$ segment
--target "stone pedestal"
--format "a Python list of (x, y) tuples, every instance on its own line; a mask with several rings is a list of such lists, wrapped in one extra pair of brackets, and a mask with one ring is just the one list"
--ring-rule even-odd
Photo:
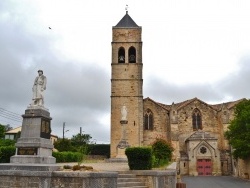
[(52, 153), (53, 145), (50, 139), (51, 129), (51, 121), (52, 119), (48, 110), (42, 107), (36, 106), (30, 106), (25, 110), (25, 114), (23, 116), (23, 121), (21, 135), (16, 144), (16, 154), (10, 158), (10, 163), (21, 163), (25, 164), (29, 163), (42, 164), (56, 164), (56, 158), (52, 157)]
[(125, 160), (127, 160), (127, 156), (125, 154), (125, 150), (128, 146), (129, 148), (129, 144), (126, 139), (126, 128), (125, 126), (127, 125), (128, 121), (124, 120), (121, 120), (120, 123), (122, 127), (122, 136), (121, 140), (117, 146), (117, 154), (116, 158), (121, 159), (122, 159), (123, 162), (125, 158)]

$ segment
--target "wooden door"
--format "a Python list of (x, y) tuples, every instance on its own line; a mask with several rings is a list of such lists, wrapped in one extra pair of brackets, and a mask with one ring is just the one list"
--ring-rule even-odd
[(207, 176), (212, 175), (212, 164), (211, 159), (198, 159), (197, 162), (197, 171), (199, 176)]

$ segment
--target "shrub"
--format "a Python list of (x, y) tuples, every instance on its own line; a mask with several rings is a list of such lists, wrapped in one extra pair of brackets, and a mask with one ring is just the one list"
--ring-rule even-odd
[(170, 143), (163, 139), (156, 139), (152, 146), (152, 152), (155, 159), (153, 166), (155, 167), (159, 167), (165, 165), (170, 161), (172, 157), (172, 153), (174, 149), (173, 148)]
[(15, 146), (16, 141), (15, 140), (7, 139), (0, 139), (0, 147), (3, 146)]
[(78, 152), (54, 152), (53, 151), (52, 156), (56, 158), (56, 162), (60, 163), (61, 162), (78, 162), (80, 158), (81, 159), (83, 158), (83, 154)]
[(71, 141), (70, 139), (65, 139), (67, 138), (63, 139), (59, 138), (54, 144), (54, 148), (58, 150), (60, 152), (65, 152), (67, 151), (76, 152), (76, 149), (72, 146)]
[(128, 148), (125, 150), (125, 154), (126, 154), (128, 159), (128, 163), (130, 170), (148, 170), (152, 169), (152, 149), (148, 147), (130, 147), (132, 148)]
[(0, 163), (9, 163), (10, 161), (10, 157), (14, 155), (15, 155), (16, 148), (13, 146), (4, 146), (0, 147)]

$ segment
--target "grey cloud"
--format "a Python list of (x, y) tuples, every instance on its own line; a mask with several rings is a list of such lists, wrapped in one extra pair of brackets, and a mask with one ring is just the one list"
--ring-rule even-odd
[(233, 73), (227, 77), (222, 80), (218, 85), (217, 88), (219, 88), (221, 92), (225, 93), (225, 94), (233, 97), (234, 99), (239, 98), (249, 98), (250, 96), (250, 55), (248, 55), (240, 59), (238, 70)]
[(239, 63), (239, 67), (232, 74), (228, 75), (214, 84), (207, 84), (209, 83), (200, 84), (176, 85), (170, 82), (168, 82), (152, 76), (147, 80), (144, 79), (144, 97), (149, 97), (158, 102), (169, 104), (173, 102), (179, 102), (196, 97), (208, 103), (213, 103), (228, 102), (224, 101), (228, 96), (232, 100), (237, 100), (243, 98), (250, 98), (250, 89), (249, 85), (250, 81), (250, 55), (242, 58)]

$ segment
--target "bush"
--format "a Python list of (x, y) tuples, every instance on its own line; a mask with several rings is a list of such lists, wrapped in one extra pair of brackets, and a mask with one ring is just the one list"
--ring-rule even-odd
[(0, 139), (0, 147), (3, 146), (15, 146), (16, 141), (15, 140), (7, 139)]
[(56, 162), (60, 163), (61, 162), (79, 162), (79, 159), (83, 159), (83, 154), (78, 152), (54, 152), (53, 151), (52, 156), (56, 158)]
[(126, 154), (128, 159), (128, 163), (130, 170), (148, 170), (152, 169), (152, 149), (148, 147), (131, 147), (133, 148), (128, 148), (125, 150), (125, 154)]
[(174, 150), (170, 143), (163, 139), (156, 139), (152, 146), (152, 151), (154, 158), (153, 166), (156, 167), (164, 166), (165, 165), (170, 161), (172, 157), (172, 153)]
[(9, 163), (10, 161), (10, 157), (14, 155), (15, 155), (16, 148), (13, 146), (4, 146), (0, 147), (0, 163)]
[(108, 159), (110, 156), (110, 144), (96, 144), (94, 145), (89, 145), (89, 154), (92, 155), (102, 155), (107, 157)]
[(65, 139), (67, 138), (63, 139), (59, 138), (54, 144), (54, 148), (58, 150), (60, 152), (68, 152), (66, 151), (76, 152), (76, 148), (73, 147), (71, 143), (71, 140), (69, 139)]

